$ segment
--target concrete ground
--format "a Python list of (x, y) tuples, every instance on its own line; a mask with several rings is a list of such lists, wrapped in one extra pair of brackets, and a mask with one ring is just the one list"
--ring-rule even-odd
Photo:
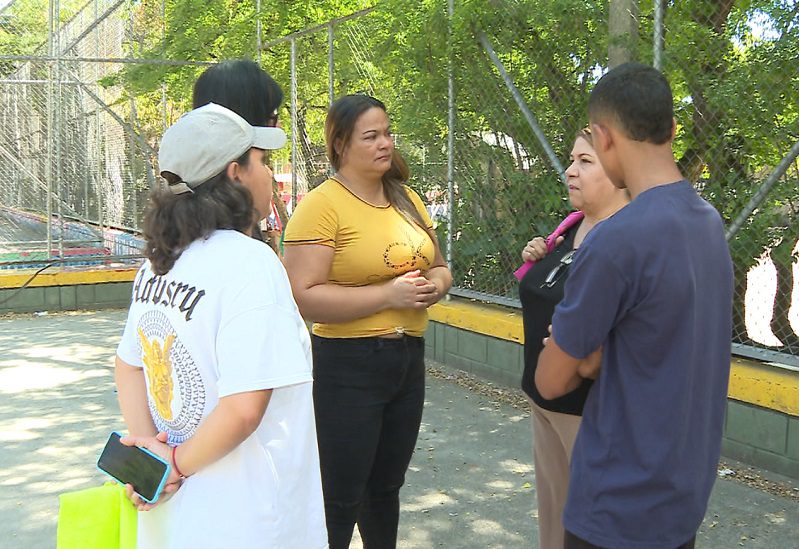
[[(105, 478), (94, 468), (97, 456), (110, 430), (122, 428), (114, 393), (112, 359), (125, 317), (125, 311), (15, 316), (0, 319), (0, 547), (39, 548), (54, 547), (59, 493), (101, 484)], [(530, 419), (526, 412), (483, 396), (450, 381), (430, 376), (422, 430), (402, 498), (400, 548), (537, 548), (535, 482), (532, 468)], [(799, 500), (776, 496), (726, 479), (717, 480), (707, 515), (698, 536), (697, 547), (730, 549), (740, 547), (771, 549), (799, 548)], [(352, 547), (361, 547), (356, 537)]]

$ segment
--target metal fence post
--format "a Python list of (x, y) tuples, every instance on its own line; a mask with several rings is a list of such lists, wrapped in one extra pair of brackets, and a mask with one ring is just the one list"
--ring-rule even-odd
[(331, 22), (328, 26), (328, 93), (329, 105), (333, 104), (335, 91), (334, 88), (334, 26)]
[(55, 24), (54, 45), (54, 51), (58, 58), (55, 63), (55, 119), (54, 123), (56, 140), (54, 157), (55, 161), (55, 193), (56, 207), (59, 225), (58, 249), (60, 258), (64, 258), (64, 240), (65, 226), (62, 205), (64, 199), (61, 156), (62, 158), (62, 151), (63, 113), (62, 72), (63, 66), (61, 44), (60, 8), (60, 0), (54, 0), (54, 19)]
[[(165, 82), (161, 84), (162, 118), (162, 132), (165, 132), (169, 125), (167, 118), (168, 107), (167, 104), (167, 88)], [(166, 38), (166, 19), (165, 0), (161, 0), (160, 9), (161, 20), (162, 24), (161, 29), (161, 38), (163, 42)]]
[(780, 178), (786, 173), (789, 166), (795, 162), (799, 156), (799, 141), (797, 141), (783, 159), (755, 193), (744, 208), (727, 229), (725, 235), (728, 241), (732, 239), (742, 227), (748, 218), (763, 201)]
[(262, 34), (261, 11), (261, 0), (256, 0), (256, 24), (257, 62), (259, 66), (261, 66), (262, 58)]
[[(103, 192), (101, 169), (103, 162), (101, 147), (102, 117), (101, 110), (99, 106), (95, 110), (94, 120), (96, 145), (94, 152), (96, 169), (95, 178), (95, 191), (97, 196), (98, 222), (100, 234), (103, 235), (104, 229), (105, 203), (105, 196)], [(94, 66), (95, 77), (94, 81), (98, 94), (102, 92), (99, 82), (101, 71), (96, 63)], [(95, 19), (99, 18), (99, 9), (98, 0), (94, 1), (94, 11)], [(97, 47), (96, 52), (100, 53), (100, 41), (99, 30), (97, 30)]]
[(543, 149), (552, 166), (557, 172), (562, 181), (566, 182), (565, 170), (551, 146), (546, 136), (540, 126), (536, 118), (526, 104), (518, 89), (505, 69), (504, 65), (497, 55), (486, 35), (481, 31), (478, 36), (479, 40), (489, 56), (492, 62), (499, 72), (502, 78)]
[(297, 150), (298, 141), (297, 136), (298, 129), (297, 110), (297, 85), (296, 62), (296, 38), (292, 38), (290, 42), (290, 52), (291, 98), (291, 171), (292, 191), (291, 189), (292, 202), (292, 213), (296, 207), (297, 197), (297, 161), (298, 157)]
[[(138, 176), (136, 165), (135, 140), (132, 134), (128, 132), (128, 144), (128, 160), (130, 173), (133, 184), (131, 191), (132, 213), (133, 228), (138, 229), (138, 194), (137, 190)], [(133, 56), (134, 52), (134, 30), (133, 11), (131, 11), (129, 16), (128, 25), (128, 30), (129, 34), (128, 45), (129, 50), (128, 55)], [(137, 124), (135, 98), (131, 96), (129, 100), (130, 116), (130, 125), (135, 128)]]
[(447, 221), (446, 263), (452, 269), (453, 251), (454, 212), (455, 208), (454, 177), (455, 119), (454, 76), (453, 45), (453, 32), (454, 0), (448, 0), (448, 125), (447, 168), (447, 200), (448, 204)]
[[(45, 177), (47, 186), (45, 199), (46, 203), (47, 256), (48, 258), (52, 258), (52, 207), (51, 200), (53, 165), (57, 161), (54, 154), (54, 141), (55, 143), (53, 123), (54, 119), (53, 104), (53, 97), (54, 93), (53, 86), (54, 72), (53, 61), (48, 61), (48, 70), (47, 97), (46, 101), (47, 107), (47, 158), (45, 162)], [(54, 46), (54, 34), (53, 29), (55, 25), (54, 4), (54, 0), (49, 0), (48, 5), (48, 54), (51, 58), (55, 55)]]
[(654, 11), (654, 25), (653, 48), (653, 67), (659, 70), (662, 70), (662, 59), (664, 40), (664, 7), (663, 0), (655, 0)]

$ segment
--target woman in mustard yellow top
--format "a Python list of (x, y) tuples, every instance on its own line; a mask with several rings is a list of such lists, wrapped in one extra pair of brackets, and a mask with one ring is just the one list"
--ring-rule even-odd
[(337, 100), (330, 108), (325, 125), (328, 158), (337, 173), (312, 191), (299, 203), (286, 228), (284, 261), (298, 306), (305, 319), (313, 321), (314, 399), (328, 534), (331, 549), (348, 548), (356, 521), (366, 549), (395, 548), (399, 513), (399, 493), (418, 436), (424, 398), (424, 333), (428, 322), (427, 307), (441, 299), (451, 287), (451, 274), (442, 257), (429, 217), (419, 196), (405, 185), (409, 175), (407, 165), (395, 150), (384, 103), (365, 95), (348, 95)]

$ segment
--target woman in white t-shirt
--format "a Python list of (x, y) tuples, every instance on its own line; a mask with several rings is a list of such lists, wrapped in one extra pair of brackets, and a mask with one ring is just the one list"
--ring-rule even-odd
[(127, 323), (116, 356), (116, 378), (120, 407), (130, 434), (122, 443), (146, 448), (171, 462), (172, 468), (165, 492), (154, 506), (144, 502), (128, 487), (129, 495), (140, 511), (138, 534), (138, 547), (178, 548), (259, 547), (327, 547), (312, 398), (309, 336), (292, 297), (285, 271), (272, 250), (247, 235), (254, 223), (268, 211), (272, 195), (272, 173), (264, 162), (265, 151), (285, 145), (285, 133), (277, 128), (254, 127), (232, 111), (211, 103), (188, 113), (166, 131), (160, 146), (159, 165), (168, 187), (154, 191), (144, 223), (147, 259), (135, 278)]

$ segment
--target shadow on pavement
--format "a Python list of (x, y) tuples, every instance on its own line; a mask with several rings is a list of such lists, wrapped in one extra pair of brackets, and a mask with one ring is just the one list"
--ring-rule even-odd
[[(110, 431), (122, 428), (113, 382), (113, 357), (125, 319), (125, 310), (58, 314), (42, 316), (19, 315), (0, 318), (0, 535), (0, 546), (32, 548), (54, 547), (59, 493), (101, 484), (106, 479), (95, 467), (96, 459)], [(537, 548), (536, 509), (529, 414), (447, 381), (429, 376), (422, 430), (402, 494), (399, 548)], [(709, 510), (697, 539), (697, 547), (723, 548), (744, 547), (769, 549), (799, 547), (799, 502), (775, 496), (729, 480), (717, 480)], [(361, 546), (357, 535), (352, 547)]]

